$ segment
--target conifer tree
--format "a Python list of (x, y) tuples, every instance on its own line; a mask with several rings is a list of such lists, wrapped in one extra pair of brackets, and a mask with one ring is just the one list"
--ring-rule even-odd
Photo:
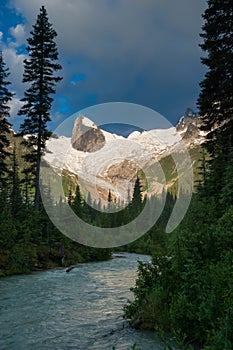
[(8, 87), (11, 83), (7, 79), (9, 75), (9, 69), (5, 67), (5, 62), (4, 62), (2, 53), (0, 50), (0, 179), (2, 183), (3, 178), (7, 171), (6, 159), (9, 154), (7, 148), (9, 145), (9, 141), (7, 135), (10, 131), (10, 124), (7, 119), (9, 116), (10, 106), (9, 108), (9, 103), (12, 99), (13, 95), (8, 89)]
[(207, 168), (208, 168), (206, 156), (206, 152), (204, 148), (202, 148), (201, 152), (200, 165), (197, 167), (198, 171), (198, 177), (199, 177), (197, 181), (197, 189), (201, 191), (202, 186), (205, 186), (206, 182), (207, 174)]
[(22, 194), (24, 198), (24, 202), (26, 206), (27, 210), (31, 205), (32, 207), (33, 199), (33, 194), (32, 189), (33, 186), (31, 176), (31, 170), (30, 168), (26, 168), (24, 169), (23, 169), (22, 173), (24, 176), (22, 180), (21, 179), (22, 187)]
[(134, 187), (133, 194), (131, 202), (129, 206), (129, 211), (132, 216), (138, 215), (142, 208), (142, 189), (141, 182), (138, 176), (137, 176)]
[(203, 130), (208, 131), (208, 139), (212, 141), (206, 143), (206, 147), (212, 155), (218, 152), (222, 156), (227, 155), (233, 144), (233, 139), (232, 135), (233, 131), (233, 4), (232, 0), (208, 0), (208, 7), (203, 15), (205, 22), (202, 28), (203, 30), (200, 36), (205, 40), (200, 46), (205, 53), (206, 51), (206, 56), (202, 58), (202, 62), (208, 69), (204, 79), (201, 83), (201, 92), (199, 96), (198, 103), (203, 124)]
[(198, 103), (203, 124), (202, 129), (208, 132), (207, 141), (204, 145), (207, 150), (210, 154), (211, 158), (208, 162), (208, 172), (205, 180), (204, 189), (201, 193), (208, 196), (213, 196), (220, 209), (220, 193), (224, 185), (225, 171), (228, 163), (231, 158), (233, 142), (233, 46), (233, 3), (229, 0), (208, 0), (208, 6), (203, 15), (205, 21), (201, 36), (204, 40), (200, 46), (206, 54), (202, 59), (202, 63), (206, 65), (208, 69), (204, 79), (201, 83), (201, 91), (199, 96)]
[(108, 203), (111, 203), (113, 201), (112, 196), (111, 190), (109, 188), (108, 197)]
[(233, 171), (233, 149), (232, 152), (228, 155), (230, 155), (230, 159), (228, 163), (227, 164), (224, 175), (224, 177), (222, 180), (223, 183), (220, 195), (220, 203), (224, 205), (224, 209), (226, 210), (227, 209), (231, 206), (233, 205), (233, 175), (232, 177)]
[(24, 61), (24, 69), (23, 82), (30, 84), (21, 101), (25, 103), (20, 110), (18, 114), (26, 116), (21, 126), (20, 130), (22, 135), (30, 135), (25, 142), (30, 148), (30, 153), (27, 154), (26, 159), (31, 162), (33, 171), (35, 178), (35, 197), (34, 202), (36, 210), (39, 210), (40, 199), (39, 186), (40, 166), (42, 153), (45, 147), (45, 143), (51, 134), (47, 127), (47, 123), (51, 120), (49, 113), (53, 100), (51, 95), (55, 93), (55, 84), (61, 80), (61, 77), (55, 76), (55, 72), (61, 69), (61, 65), (57, 63), (58, 57), (58, 53), (56, 44), (54, 40), (57, 34), (49, 21), (46, 9), (42, 6), (33, 29), (30, 33), (31, 37), (27, 39), (28, 43), (27, 50), (30, 58)]
[(72, 204), (72, 208), (75, 213), (80, 217), (82, 218), (83, 214), (83, 200), (80, 189), (79, 185), (77, 184), (75, 193), (75, 197)]
[(132, 199), (132, 203), (134, 204), (135, 202), (136, 206), (137, 206), (141, 207), (140, 206), (142, 202), (142, 188), (141, 183), (139, 177), (137, 177), (135, 182), (133, 194)]
[(16, 155), (16, 144), (14, 144), (13, 152), (11, 156), (12, 158), (12, 168), (9, 175), (10, 185), (10, 196), (11, 212), (12, 216), (14, 219), (19, 215), (20, 211), (22, 208), (23, 200), (22, 202), (21, 189), (19, 175), (19, 169), (17, 160)]

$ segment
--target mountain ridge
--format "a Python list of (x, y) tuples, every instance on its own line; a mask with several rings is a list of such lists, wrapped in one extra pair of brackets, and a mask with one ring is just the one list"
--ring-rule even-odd
[[(110, 133), (100, 128), (91, 120), (85, 116), (81, 115), (75, 121), (71, 139), (64, 136), (57, 138), (51, 138), (47, 143), (47, 151), (45, 155), (45, 161), (61, 173), (61, 168), (67, 170), (71, 173), (78, 175), (81, 183), (85, 183), (83, 190), (84, 194), (91, 191), (96, 200), (99, 195), (102, 199), (106, 200), (110, 189), (114, 197), (126, 201), (128, 197), (129, 192), (132, 193), (134, 182), (138, 173), (146, 167), (153, 165), (157, 169), (156, 162), (163, 158), (167, 157), (173, 153), (199, 146), (206, 139), (200, 130), (200, 118), (197, 116), (184, 115), (179, 121), (176, 126), (168, 129), (160, 129), (137, 131), (133, 131), (126, 137)], [(162, 192), (164, 187), (169, 185), (163, 183), (154, 174), (151, 178), (152, 188), (152, 192), (157, 194)]]

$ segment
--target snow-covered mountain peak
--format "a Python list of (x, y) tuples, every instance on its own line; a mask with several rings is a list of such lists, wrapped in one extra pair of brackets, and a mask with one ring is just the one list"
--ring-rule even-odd
[[(133, 184), (137, 172), (143, 169), (149, 165), (155, 163), (164, 156), (192, 146), (201, 143), (204, 139), (199, 129), (199, 123), (198, 118), (188, 117), (184, 118), (178, 127), (172, 127), (168, 129), (155, 129), (147, 131), (134, 131), (127, 137), (120, 136), (101, 129), (95, 123), (85, 116), (81, 115), (75, 121), (71, 138), (62, 136), (58, 138), (50, 138), (47, 143), (47, 152), (44, 159), (61, 173), (61, 169), (66, 169), (70, 172), (78, 175), (80, 180), (85, 182), (86, 190), (94, 193), (94, 187), (100, 189), (103, 196), (107, 198), (109, 188), (115, 196), (125, 200), (129, 186)], [(158, 184), (155, 178), (153, 187), (157, 190)], [(187, 123), (183, 125), (185, 119)]]
[(72, 132), (71, 143), (73, 148), (79, 151), (88, 152), (95, 152), (100, 149), (105, 145), (105, 137), (103, 133), (97, 125), (92, 121), (86, 117), (82, 115), (80, 115), (75, 121), (74, 126)]

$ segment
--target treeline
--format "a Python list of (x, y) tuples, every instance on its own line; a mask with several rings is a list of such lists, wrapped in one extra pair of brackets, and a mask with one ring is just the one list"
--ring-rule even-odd
[[(55, 86), (62, 78), (56, 74), (61, 68), (58, 62), (58, 53), (55, 41), (57, 35), (49, 20), (46, 10), (43, 5), (27, 41), (28, 58), (24, 62), (23, 82), (27, 84), (27, 88), (21, 101), (22, 105), (18, 113), (19, 117), (24, 117), (17, 136), (13, 131), (9, 122), (10, 118), (10, 103), (14, 94), (10, 91), (9, 70), (5, 65), (2, 53), (0, 53), (0, 275), (5, 275), (26, 272), (56, 266), (65, 266), (79, 262), (106, 259), (111, 257), (111, 249), (99, 249), (83, 246), (71, 240), (59, 232), (49, 219), (42, 205), (40, 194), (40, 172), (41, 158), (45, 150), (46, 142), (51, 135), (48, 125), (50, 118), (50, 111), (53, 100), (52, 96), (55, 92)], [(95, 226), (104, 227), (117, 227), (128, 223), (136, 218), (145, 205), (139, 177), (136, 177), (132, 200), (128, 199), (128, 206), (115, 202), (110, 191), (108, 195), (108, 207), (118, 207), (115, 213), (102, 212), (102, 208), (92, 209), (92, 198), (83, 199), (78, 184), (76, 189), (68, 189), (67, 200), (72, 209), (81, 219)], [(150, 253), (154, 242), (154, 237), (159, 237), (163, 240), (162, 235), (153, 235), (154, 228), (147, 235), (137, 241), (119, 249), (146, 253)], [(56, 204), (61, 210), (64, 203), (60, 202)], [(155, 207), (160, 202), (153, 198)], [(63, 181), (68, 181), (66, 177)]]
[[(173, 349), (174, 343), (168, 343), (167, 334), (172, 334), (179, 349), (231, 350), (233, 346), (233, 176), (233, 126), (233, 82), (232, 78), (233, 66), (232, 37), (233, 31), (233, 6), (232, 1), (209, 0), (207, 8), (203, 16), (205, 22), (202, 35), (204, 42), (201, 47), (208, 54), (201, 60), (209, 68), (201, 85), (201, 91), (198, 102), (203, 123), (203, 130), (208, 132), (207, 140), (203, 147), (203, 156), (201, 170), (202, 181), (198, 184), (197, 193), (193, 197), (188, 213), (180, 226), (167, 237), (163, 251), (153, 253), (152, 264), (139, 264), (138, 271), (138, 279), (133, 289), (135, 301), (125, 306), (125, 317), (130, 320), (134, 327), (156, 330), (163, 338), (169, 349)], [(204, 159), (207, 152), (209, 160)]]
[(10, 118), (10, 109), (9, 104), (13, 97), (13, 93), (9, 89), (10, 84), (9, 78), (9, 70), (5, 65), (2, 53), (0, 51), (0, 276), (19, 273), (56, 266), (65, 266), (82, 261), (88, 261), (106, 259), (111, 258), (111, 251), (107, 249), (97, 249), (85, 247), (77, 243), (73, 242), (63, 235), (53, 226), (44, 210), (41, 202), (39, 185), (41, 158), (45, 149), (45, 145), (51, 133), (47, 126), (50, 120), (50, 111), (53, 100), (52, 96), (55, 92), (55, 86), (62, 78), (55, 73), (62, 68), (58, 62), (58, 53), (55, 39), (57, 34), (49, 20), (46, 9), (42, 6), (38, 15), (27, 42), (28, 57), (24, 62), (23, 82), (27, 84), (27, 88), (22, 99), (22, 106), (17, 115), (24, 117), (18, 135), (14, 135), (9, 122)]
[[(16, 155), (16, 147), (9, 145), (5, 161), (6, 161), (5, 174), (0, 183), (0, 276), (12, 274), (23, 273), (60, 266), (68, 266), (79, 262), (96, 261), (111, 258), (111, 249), (97, 249), (81, 245), (65, 236), (54, 226), (48, 217), (42, 205), (36, 211), (34, 202), (35, 190), (29, 181), (25, 181), (24, 168), (18, 166), (19, 155)], [(14, 140), (13, 132), (9, 139)], [(20, 140), (16, 139), (19, 146)], [(77, 200), (77, 197), (74, 206), (74, 211)], [(62, 206), (62, 202), (56, 205)]]
[[(104, 205), (102, 200), (97, 201), (93, 200), (89, 192), (85, 197), (81, 194), (79, 185), (75, 186), (71, 182), (66, 180), (66, 185), (64, 190), (66, 194), (67, 200), (73, 211), (85, 222), (97, 227), (108, 228), (121, 227), (133, 222), (140, 214), (147, 203), (146, 213), (144, 219), (152, 222), (154, 217), (160, 216), (158, 220), (154, 220), (155, 222), (145, 234), (143, 232), (144, 225), (140, 225), (141, 237), (130, 242), (126, 232), (125, 237), (123, 237), (125, 244), (121, 246), (113, 247), (113, 251), (124, 251), (142, 254), (151, 254), (155, 251), (161, 251), (166, 241), (166, 234), (164, 231), (172, 211), (177, 198), (175, 193), (162, 191), (161, 195), (147, 197), (143, 188), (143, 183), (142, 174), (139, 173), (135, 180), (131, 198), (129, 195), (126, 203), (115, 198), (109, 189), (107, 200), (107, 204)], [(137, 223), (135, 223), (135, 233), (138, 230)], [(161, 215), (158, 215), (161, 209)]]

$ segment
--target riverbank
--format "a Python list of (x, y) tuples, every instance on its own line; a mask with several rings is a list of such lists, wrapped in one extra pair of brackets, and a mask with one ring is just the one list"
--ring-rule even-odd
[(147, 250), (145, 247), (141, 247), (141, 241), (113, 249), (95, 248), (84, 246), (76, 242), (71, 241), (65, 236), (64, 240), (50, 243), (46, 242), (41, 242), (37, 243), (20, 241), (8, 249), (4, 249), (0, 247), (0, 277), (24, 274), (29, 274), (35, 271), (44, 271), (61, 267), (65, 268), (77, 264), (90, 262), (103, 261), (111, 259), (114, 252), (124, 253), (125, 252), (143, 255), (150, 255), (149, 244), (147, 244)]
[(37, 244), (30, 242), (19, 242), (9, 249), (4, 249), (0, 248), (0, 277), (23, 274), (29, 274), (35, 271), (43, 271), (60, 267), (68, 267), (80, 263), (108, 260), (112, 258), (112, 251), (109, 249), (99, 249), (83, 246), (75, 242), (67, 241), (65, 242), (54, 242), (50, 244), (44, 243)]

